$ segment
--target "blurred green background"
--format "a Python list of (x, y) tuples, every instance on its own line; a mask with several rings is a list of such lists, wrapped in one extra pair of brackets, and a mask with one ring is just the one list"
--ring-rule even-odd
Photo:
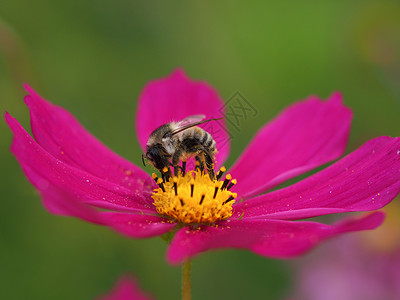
[[(1, 112), (7, 110), (15, 116), (25, 128), (29, 127), (28, 111), (23, 102), (22, 82), (27, 82), (46, 98), (70, 110), (88, 129), (113, 150), (137, 164), (141, 164), (140, 150), (135, 136), (134, 125), (136, 102), (141, 89), (147, 81), (168, 75), (175, 67), (183, 67), (191, 78), (209, 81), (225, 100), (239, 90), (257, 110), (259, 115), (242, 123), (240, 130), (235, 132), (228, 167), (236, 159), (257, 129), (287, 105), (314, 93), (326, 99), (335, 89), (343, 92), (345, 103), (355, 111), (348, 152), (367, 140), (378, 135), (398, 136), (400, 132), (400, 5), (399, 1), (224, 1), (103, 1), (6, 0), (0, 2), (0, 94)], [(144, 289), (150, 291), (160, 299), (178, 299), (180, 295), (180, 269), (168, 266), (165, 261), (166, 244), (160, 239), (130, 240), (107, 229), (74, 219), (51, 215), (44, 210), (36, 192), (23, 175), (18, 164), (8, 150), (11, 140), (11, 134), (4, 122), (0, 122), (1, 167), (0, 178), (1, 193), (0, 238), (0, 299), (90, 299), (108, 290), (119, 275), (126, 272), (135, 272)], [(206, 253), (193, 262), (193, 299), (284, 299), (291, 290), (291, 263), (263, 258), (249, 252), (232, 250)]]

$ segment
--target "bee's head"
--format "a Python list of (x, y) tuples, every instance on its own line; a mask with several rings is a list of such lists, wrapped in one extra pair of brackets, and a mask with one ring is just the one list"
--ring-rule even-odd
[(165, 167), (169, 167), (171, 164), (169, 160), (170, 155), (169, 155), (161, 144), (156, 144), (152, 145), (148, 145), (147, 147), (147, 151), (144, 155), (144, 156), (148, 161), (151, 165), (153, 165), (156, 169), (161, 170)]

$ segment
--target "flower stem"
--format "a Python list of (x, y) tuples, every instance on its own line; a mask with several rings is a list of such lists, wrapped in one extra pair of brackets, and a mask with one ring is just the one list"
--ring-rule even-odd
[(192, 261), (189, 260), (185, 261), (182, 267), (182, 300), (190, 300), (191, 298), (191, 262)]

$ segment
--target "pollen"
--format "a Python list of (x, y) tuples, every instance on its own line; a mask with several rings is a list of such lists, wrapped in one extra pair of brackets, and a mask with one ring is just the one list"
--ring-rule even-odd
[(179, 223), (188, 224), (211, 224), (217, 221), (229, 218), (233, 214), (232, 207), (238, 194), (228, 191), (236, 182), (229, 173), (222, 181), (221, 177), (226, 170), (223, 166), (218, 173), (217, 179), (211, 180), (208, 174), (205, 174), (198, 169), (195, 171), (190, 171), (183, 175), (175, 176), (163, 180), (153, 173), (152, 177), (160, 188), (155, 189), (152, 196), (156, 209), (159, 214), (172, 219)]

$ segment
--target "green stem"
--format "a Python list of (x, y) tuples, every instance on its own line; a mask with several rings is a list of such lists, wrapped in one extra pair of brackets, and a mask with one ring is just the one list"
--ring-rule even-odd
[(186, 260), (182, 267), (182, 300), (191, 300), (191, 262), (190, 260)]

